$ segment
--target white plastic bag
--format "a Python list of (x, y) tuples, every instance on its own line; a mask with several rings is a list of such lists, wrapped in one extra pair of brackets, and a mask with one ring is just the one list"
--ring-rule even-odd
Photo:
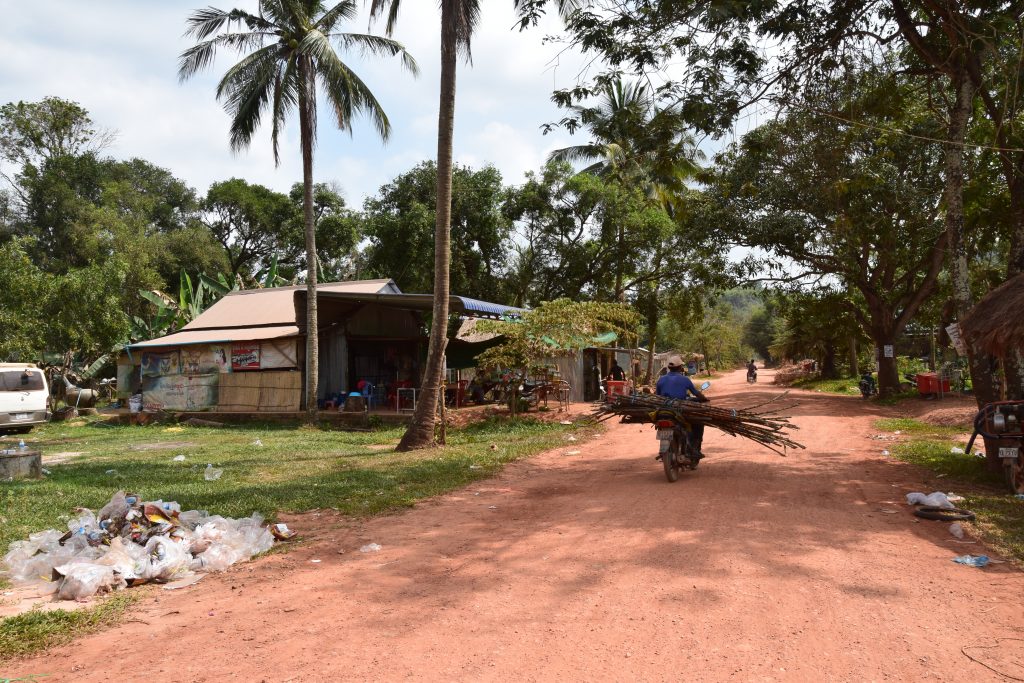
[(922, 505), (947, 509), (951, 509), (955, 507), (949, 500), (946, 494), (942, 492), (934, 492), (928, 495), (918, 492), (914, 492), (906, 494), (906, 500), (909, 505)]
[(83, 562), (76, 562), (55, 567), (54, 570), (63, 577), (60, 581), (58, 589), (58, 596), (62, 599), (84, 600), (100, 592), (123, 588), (127, 585), (124, 580), (116, 576), (112, 567)]

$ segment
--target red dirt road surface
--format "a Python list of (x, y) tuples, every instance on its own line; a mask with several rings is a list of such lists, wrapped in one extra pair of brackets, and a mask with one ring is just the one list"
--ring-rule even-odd
[[(783, 458), (751, 443), (708, 429), (703, 464), (671, 485), (664, 478), (651, 428), (613, 423), (604, 435), (511, 465), (498, 477), (418, 505), (408, 512), (362, 521), (307, 515), (289, 521), (313, 541), (288, 553), (267, 557), (176, 592), (155, 591), (133, 611), (130, 622), (34, 658), (0, 665), (1, 675), (50, 674), (46, 681), (309, 681), (372, 680), (922, 681), (1009, 680), (964, 655), (963, 650), (997, 670), (1024, 680), (1024, 640), (1024, 629), (1024, 574), (1007, 562), (979, 569), (952, 563), (954, 555), (985, 552), (981, 544), (957, 543), (942, 522), (915, 521), (903, 495), (922, 488), (923, 472), (883, 457), (871, 423), (890, 412), (855, 399), (794, 390), (797, 439), (809, 447)], [(708, 394), (719, 404), (744, 405), (780, 392), (762, 370), (761, 383), (750, 388), (739, 371), (716, 383)], [(380, 543), (380, 552), (359, 553), (360, 545)]]

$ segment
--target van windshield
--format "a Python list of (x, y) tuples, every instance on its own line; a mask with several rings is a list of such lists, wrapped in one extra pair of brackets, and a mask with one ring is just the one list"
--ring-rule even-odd
[(39, 391), (44, 390), (44, 382), (42, 373), (38, 371), (14, 370), (2, 370), (0, 373), (0, 391), (6, 392)]

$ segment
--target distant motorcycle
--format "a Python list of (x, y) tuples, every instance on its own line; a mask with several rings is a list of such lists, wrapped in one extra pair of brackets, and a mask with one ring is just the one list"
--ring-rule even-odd
[(757, 381), (757, 372), (748, 370), (746, 379), (749, 384), (755, 384)]
[(864, 373), (859, 382), (859, 387), (861, 394), (864, 399), (868, 399), (872, 396), (877, 394), (877, 386), (874, 378), (871, 373)]

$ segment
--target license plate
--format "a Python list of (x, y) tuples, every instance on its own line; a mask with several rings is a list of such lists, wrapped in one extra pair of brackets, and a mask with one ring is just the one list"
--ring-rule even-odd
[(11, 415), (11, 419), (16, 421), (21, 420), (27, 420), (31, 418), (31, 413), (14, 413)]
[(657, 431), (657, 435), (660, 440), (671, 440), (674, 434), (674, 430), (670, 429), (660, 429)]
[(999, 447), (999, 458), (1017, 458), (1019, 454), (1019, 447)]

